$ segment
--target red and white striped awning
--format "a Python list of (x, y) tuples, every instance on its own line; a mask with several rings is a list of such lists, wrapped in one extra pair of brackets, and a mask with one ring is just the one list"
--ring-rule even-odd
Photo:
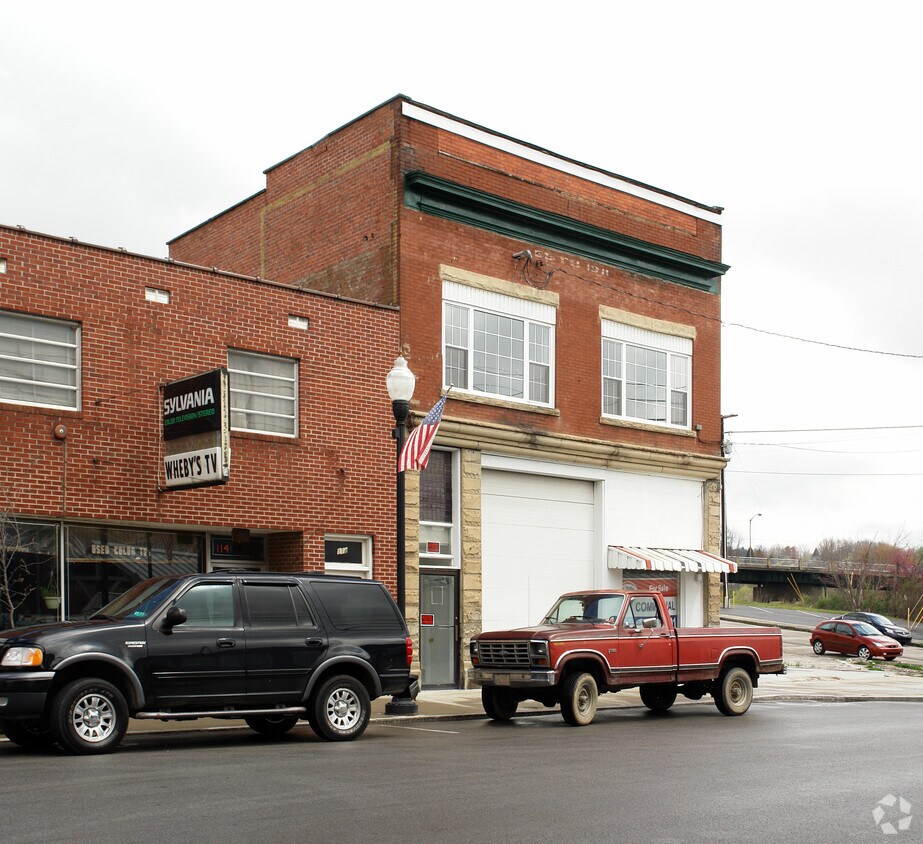
[(608, 569), (645, 569), (653, 571), (679, 571), (702, 572), (733, 573), (737, 572), (737, 563), (706, 551), (678, 549), (614, 546), (608, 546)]

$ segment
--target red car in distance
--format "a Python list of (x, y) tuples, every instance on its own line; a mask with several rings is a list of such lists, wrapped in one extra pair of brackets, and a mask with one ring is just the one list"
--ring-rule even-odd
[(883, 634), (868, 623), (838, 619), (819, 623), (811, 635), (811, 642), (814, 652), (819, 655), (828, 651), (857, 656), (865, 661), (877, 655), (890, 662), (903, 653), (903, 648), (896, 640)]

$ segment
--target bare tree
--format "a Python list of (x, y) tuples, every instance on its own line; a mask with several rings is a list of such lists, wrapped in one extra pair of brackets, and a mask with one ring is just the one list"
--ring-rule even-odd
[(22, 563), (22, 554), (24, 550), (19, 522), (10, 514), (8, 506), (0, 506), (0, 629), (15, 627), (15, 616), (17, 611), (35, 589), (34, 581), (28, 577), (27, 567)]
[(883, 590), (893, 584), (896, 567), (893, 558), (895, 546), (888, 543), (874, 541), (856, 542), (837, 542), (825, 540), (820, 546), (821, 554), (831, 561), (833, 568), (829, 576), (831, 585), (841, 592), (852, 609), (864, 609), (873, 598), (878, 602)]

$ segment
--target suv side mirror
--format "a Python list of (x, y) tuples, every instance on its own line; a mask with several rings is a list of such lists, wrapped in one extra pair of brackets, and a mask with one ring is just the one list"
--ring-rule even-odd
[(163, 629), (170, 630), (174, 627), (185, 622), (187, 618), (186, 610), (173, 604), (167, 612), (164, 617), (162, 624)]

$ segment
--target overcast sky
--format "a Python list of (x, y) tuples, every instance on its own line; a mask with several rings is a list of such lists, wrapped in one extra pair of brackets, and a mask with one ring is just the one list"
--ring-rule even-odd
[(159, 1), (0, 3), (0, 222), (164, 258), (167, 240), (262, 188), (266, 169), (397, 93), (548, 149), (724, 210), (724, 260), (733, 266), (723, 282), (723, 411), (734, 448), (727, 474), (728, 528), (755, 545), (788, 544), (811, 547), (826, 537), (923, 543), (923, 419), (920, 244), (923, 225), (920, 16), (911, 2), (587, 2), (348, 3)]

